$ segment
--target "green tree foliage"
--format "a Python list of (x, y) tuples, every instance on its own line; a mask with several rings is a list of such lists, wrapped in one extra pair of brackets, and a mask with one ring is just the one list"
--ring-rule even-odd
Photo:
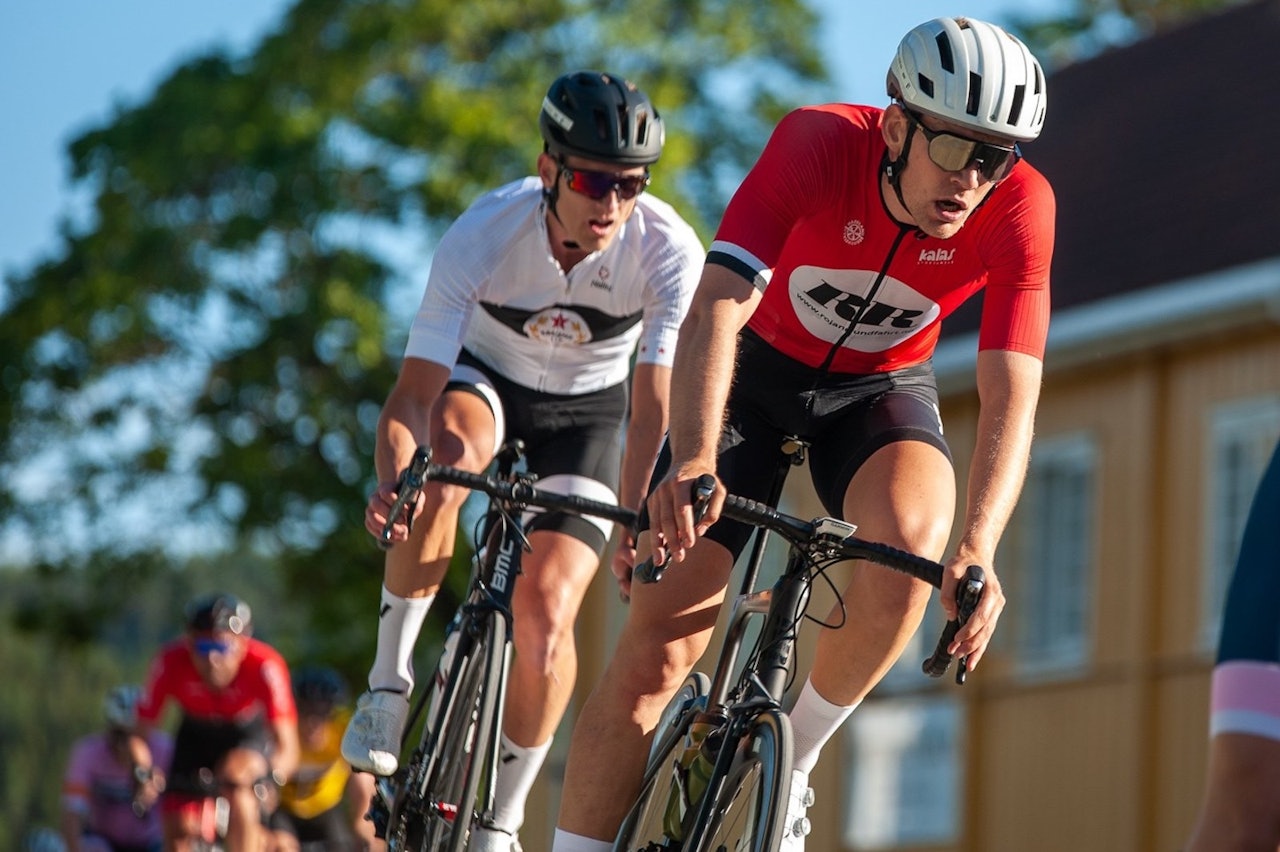
[(1243, 1), (1239, 0), (1076, 0), (1067, 14), (1046, 18), (1037, 18), (1016, 14), (1012, 15), (1012, 27), (1048, 66), (1057, 67), (1087, 58), (1107, 49), (1156, 34)]
[(801, 0), (658, 0), (592, 3), (563, 0), (298, 0), (277, 31), (244, 58), (215, 52), (192, 59), (169, 76), (150, 97), (76, 139), (68, 148), (74, 177), (91, 206), (84, 222), (65, 226), (60, 250), (27, 274), (6, 281), (0, 300), (0, 529), (13, 561), (83, 585), (55, 584), (44, 609), (26, 613), (23, 625), (56, 632), (68, 646), (93, 639), (119, 602), (150, 592), (163, 572), (204, 554), (258, 566), (279, 578), (286, 607), (308, 614), (293, 642), (298, 654), (329, 658), (351, 672), (370, 652), (382, 559), (361, 526), (377, 412), (394, 379), (408, 321), (416, 309), (433, 239), (479, 192), (531, 172), (540, 145), (535, 117), (549, 81), (571, 68), (606, 68), (638, 81), (661, 108), (671, 130), (653, 189), (682, 208), (705, 233), (782, 110), (806, 97), (825, 75), (812, 40), (817, 19)]

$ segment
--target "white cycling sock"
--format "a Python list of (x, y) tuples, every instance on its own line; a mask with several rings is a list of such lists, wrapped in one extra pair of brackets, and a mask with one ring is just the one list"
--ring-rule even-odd
[(495, 782), (495, 804), (493, 816), (493, 826), (514, 835), (523, 823), (527, 798), (552, 744), (552, 739), (539, 746), (525, 747), (513, 743), (504, 732), (501, 738), (501, 759)]
[(384, 585), (382, 589), (376, 655), (368, 680), (370, 690), (396, 690), (409, 694), (414, 684), (412, 659), (417, 638), (426, 615), (434, 599), (434, 595), (417, 598), (404, 598), (393, 594)]
[(553, 837), (552, 852), (609, 852), (613, 845), (611, 841), (604, 841), (570, 833), (557, 827)]
[(816, 765), (822, 748), (858, 705), (846, 706), (836, 705), (823, 698), (812, 685), (811, 679), (807, 679), (789, 715), (792, 724), (795, 745), (793, 768), (806, 774), (810, 773)]

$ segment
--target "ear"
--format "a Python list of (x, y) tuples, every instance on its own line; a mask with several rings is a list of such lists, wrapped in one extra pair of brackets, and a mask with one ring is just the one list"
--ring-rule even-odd
[(543, 187), (548, 189), (554, 186), (558, 177), (559, 165), (555, 158), (545, 152), (539, 154), (537, 163), (539, 175), (542, 181)]
[(886, 108), (881, 121), (881, 132), (889, 151), (889, 160), (895, 160), (899, 157), (906, 142), (908, 130), (910, 126), (907, 116), (901, 107), (895, 103)]

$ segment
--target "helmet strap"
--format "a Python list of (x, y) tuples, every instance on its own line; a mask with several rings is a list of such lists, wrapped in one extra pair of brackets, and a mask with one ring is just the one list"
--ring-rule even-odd
[(890, 160), (886, 150), (882, 162), (882, 169), (902, 208), (910, 216), (910, 210), (906, 204), (900, 184), (902, 175), (906, 168), (912, 140), (914, 133), (909, 133), (900, 154), (895, 160)]
[[(567, 233), (567, 228), (558, 213), (556, 206), (559, 195), (559, 182), (557, 177), (556, 183), (551, 187), (544, 187), (542, 191), (544, 205), (548, 211)], [(565, 248), (571, 250), (577, 250), (581, 247), (574, 241), (570, 240), (563, 240), (561, 244)]]

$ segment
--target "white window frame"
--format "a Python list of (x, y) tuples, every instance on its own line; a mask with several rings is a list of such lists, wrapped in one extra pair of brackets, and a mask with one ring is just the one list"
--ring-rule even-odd
[(1205, 523), (1201, 580), (1201, 601), (1199, 643), (1201, 650), (1212, 652), (1217, 646), (1226, 591), (1238, 554), (1244, 527), (1254, 494), (1280, 435), (1280, 397), (1268, 395), (1234, 400), (1214, 406), (1208, 413), (1204, 501), (1203, 512)]
[(964, 707), (957, 699), (942, 692), (918, 696), (868, 700), (853, 713), (845, 738), (845, 785), (849, 798), (845, 803), (842, 830), (844, 846), (860, 850), (877, 850), (908, 846), (951, 845), (958, 840), (961, 828), (962, 790)]
[(1092, 434), (1080, 432), (1036, 438), (1025, 483), (1013, 521), (1018, 533), (1011, 537), (1015, 571), (1006, 591), (1016, 601), (1016, 644), (1012, 650), (1017, 671), (1026, 678), (1053, 677), (1080, 671), (1089, 660), (1093, 629), (1092, 610), (1098, 505), (1098, 448)]

